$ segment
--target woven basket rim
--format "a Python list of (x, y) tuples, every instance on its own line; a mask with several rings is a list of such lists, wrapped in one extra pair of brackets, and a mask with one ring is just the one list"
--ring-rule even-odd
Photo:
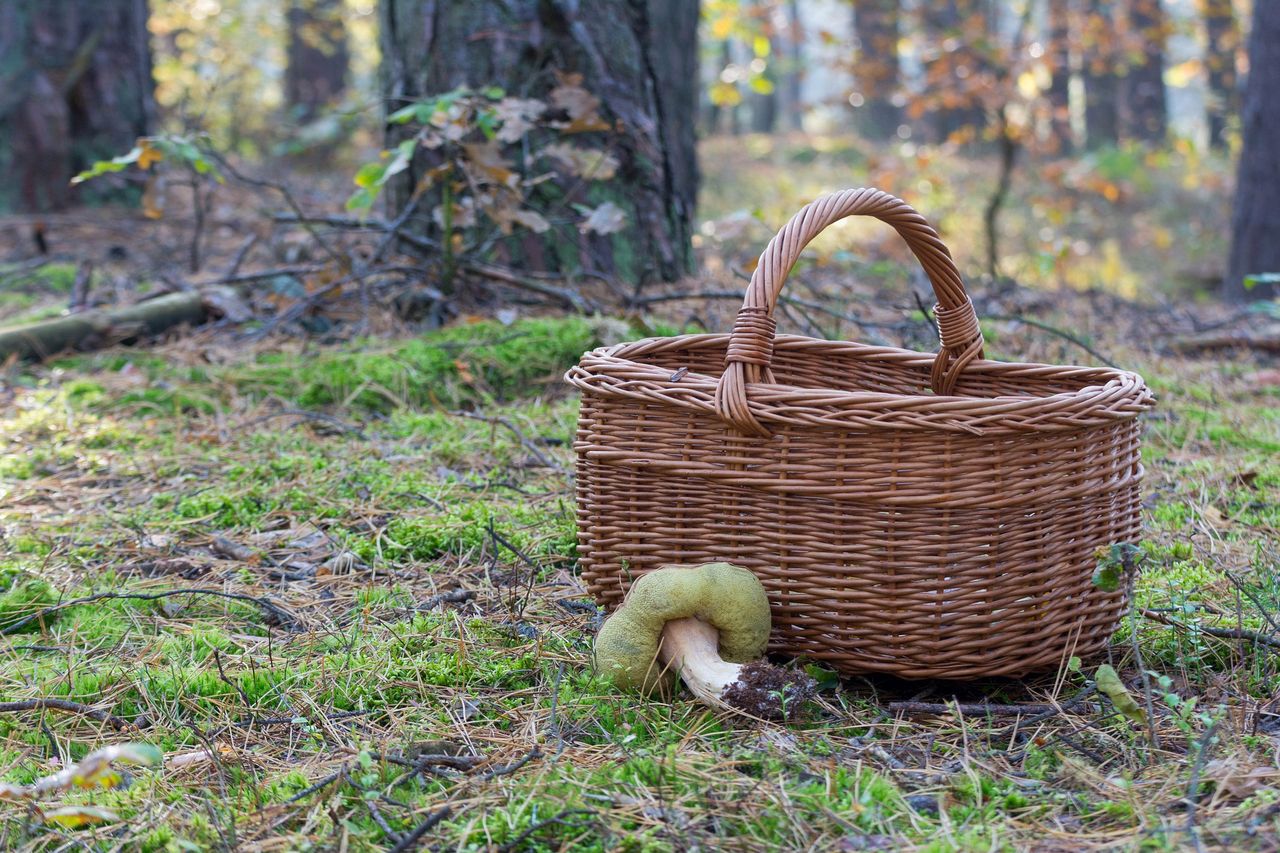
[[(965, 367), (964, 374), (1026, 381), (1028, 394), (989, 396), (910, 394), (806, 387), (774, 383), (749, 383), (752, 413), (763, 423), (839, 428), (934, 429), (984, 435), (1005, 432), (1072, 430), (1107, 425), (1134, 418), (1156, 405), (1154, 396), (1138, 373), (1114, 368), (975, 359)], [(564, 379), (585, 393), (623, 397), (715, 414), (714, 398), (718, 377), (689, 371), (679, 375), (638, 358), (679, 349), (726, 348), (732, 336), (724, 332), (643, 338), (589, 350)], [(780, 334), (776, 336), (775, 350), (885, 363), (928, 371), (937, 355), (903, 348)], [(1088, 382), (1079, 389), (1037, 395), (1034, 387), (1054, 381)]]

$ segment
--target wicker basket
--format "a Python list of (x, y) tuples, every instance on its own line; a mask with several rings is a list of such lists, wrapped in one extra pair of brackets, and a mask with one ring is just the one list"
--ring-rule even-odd
[[(725, 560), (753, 569), (769, 591), (774, 621), (771, 650), (823, 661), (845, 673), (888, 673), (908, 678), (1017, 675), (1055, 667), (1070, 654), (1087, 655), (1104, 647), (1124, 608), (1124, 592), (1104, 592), (1090, 583), (1099, 548), (1138, 538), (1140, 529), (1140, 414), (1155, 402), (1138, 374), (1109, 369), (984, 361), (978, 320), (949, 252), (926, 221), (903, 201), (878, 190), (856, 189), (824, 196), (802, 209), (771, 241), (760, 258), (732, 332), (644, 340), (589, 351), (566, 377), (583, 395), (576, 441), (580, 563), (589, 591), (607, 608), (617, 605), (633, 578), (664, 564)], [(787, 275), (805, 245), (829, 224), (849, 215), (872, 215), (895, 227), (933, 282), (941, 347), (939, 354), (775, 334), (773, 310)]]

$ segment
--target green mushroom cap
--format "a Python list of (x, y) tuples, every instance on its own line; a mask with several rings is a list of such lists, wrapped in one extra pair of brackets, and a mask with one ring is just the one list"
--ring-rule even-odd
[(764, 587), (750, 570), (724, 562), (691, 566), (669, 565), (647, 573), (632, 585), (620, 607), (602, 624), (594, 644), (595, 669), (620, 687), (648, 692), (660, 683), (662, 666), (657, 657), (663, 627), (669, 621), (696, 616), (719, 630), (719, 654), (726, 662), (745, 663), (762, 657), (772, 628), (768, 600)]

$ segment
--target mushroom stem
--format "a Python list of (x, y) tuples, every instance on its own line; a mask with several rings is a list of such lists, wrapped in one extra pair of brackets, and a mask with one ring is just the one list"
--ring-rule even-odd
[(676, 670), (690, 691), (708, 705), (768, 719), (785, 718), (811, 695), (816, 685), (808, 675), (779, 668), (762, 661), (738, 664), (722, 660), (719, 651), (719, 630), (698, 618), (682, 618), (666, 622), (662, 630), (659, 660), (665, 666)]
[(719, 655), (719, 630), (698, 618), (683, 618), (667, 622), (663, 628), (660, 651), (660, 660), (663, 665), (677, 672), (691, 692), (708, 704), (720, 707), (729, 707), (722, 697), (725, 690), (740, 679), (743, 666), (725, 661)]

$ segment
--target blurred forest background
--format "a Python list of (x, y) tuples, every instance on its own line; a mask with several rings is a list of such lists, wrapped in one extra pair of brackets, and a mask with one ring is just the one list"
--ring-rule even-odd
[[(1275, 11), (1239, 0), (858, 0), (660, 0), (595, 4), (589, 12), (558, 2), (441, 4), (427, 0), (103, 0), (0, 3), (0, 211), (0, 243), (10, 287), (39, 258), (78, 265), (82, 290), (108, 281), (119, 298), (136, 286), (178, 291), (217, 281), (250, 285), (251, 313), (290, 311), (293, 321), (355, 285), (364, 300), (441, 318), (473, 282), (504, 284), (578, 308), (605, 301), (633, 308), (650, 284), (743, 268), (773, 230), (816, 193), (854, 185), (874, 185), (907, 198), (939, 227), (969, 277), (1049, 288), (1101, 289), (1126, 298), (1267, 298), (1280, 262), (1274, 194), (1280, 187), (1274, 138)], [(1, 309), (8, 320), (27, 320), (53, 309), (10, 296)], [(362, 259), (337, 244), (354, 232), (381, 232)], [(882, 233), (863, 259), (903, 255)], [(1250, 76), (1250, 26), (1262, 67)], [(384, 263), (391, 255), (414, 258), (411, 269)], [(140, 206), (138, 217), (102, 205)]]

